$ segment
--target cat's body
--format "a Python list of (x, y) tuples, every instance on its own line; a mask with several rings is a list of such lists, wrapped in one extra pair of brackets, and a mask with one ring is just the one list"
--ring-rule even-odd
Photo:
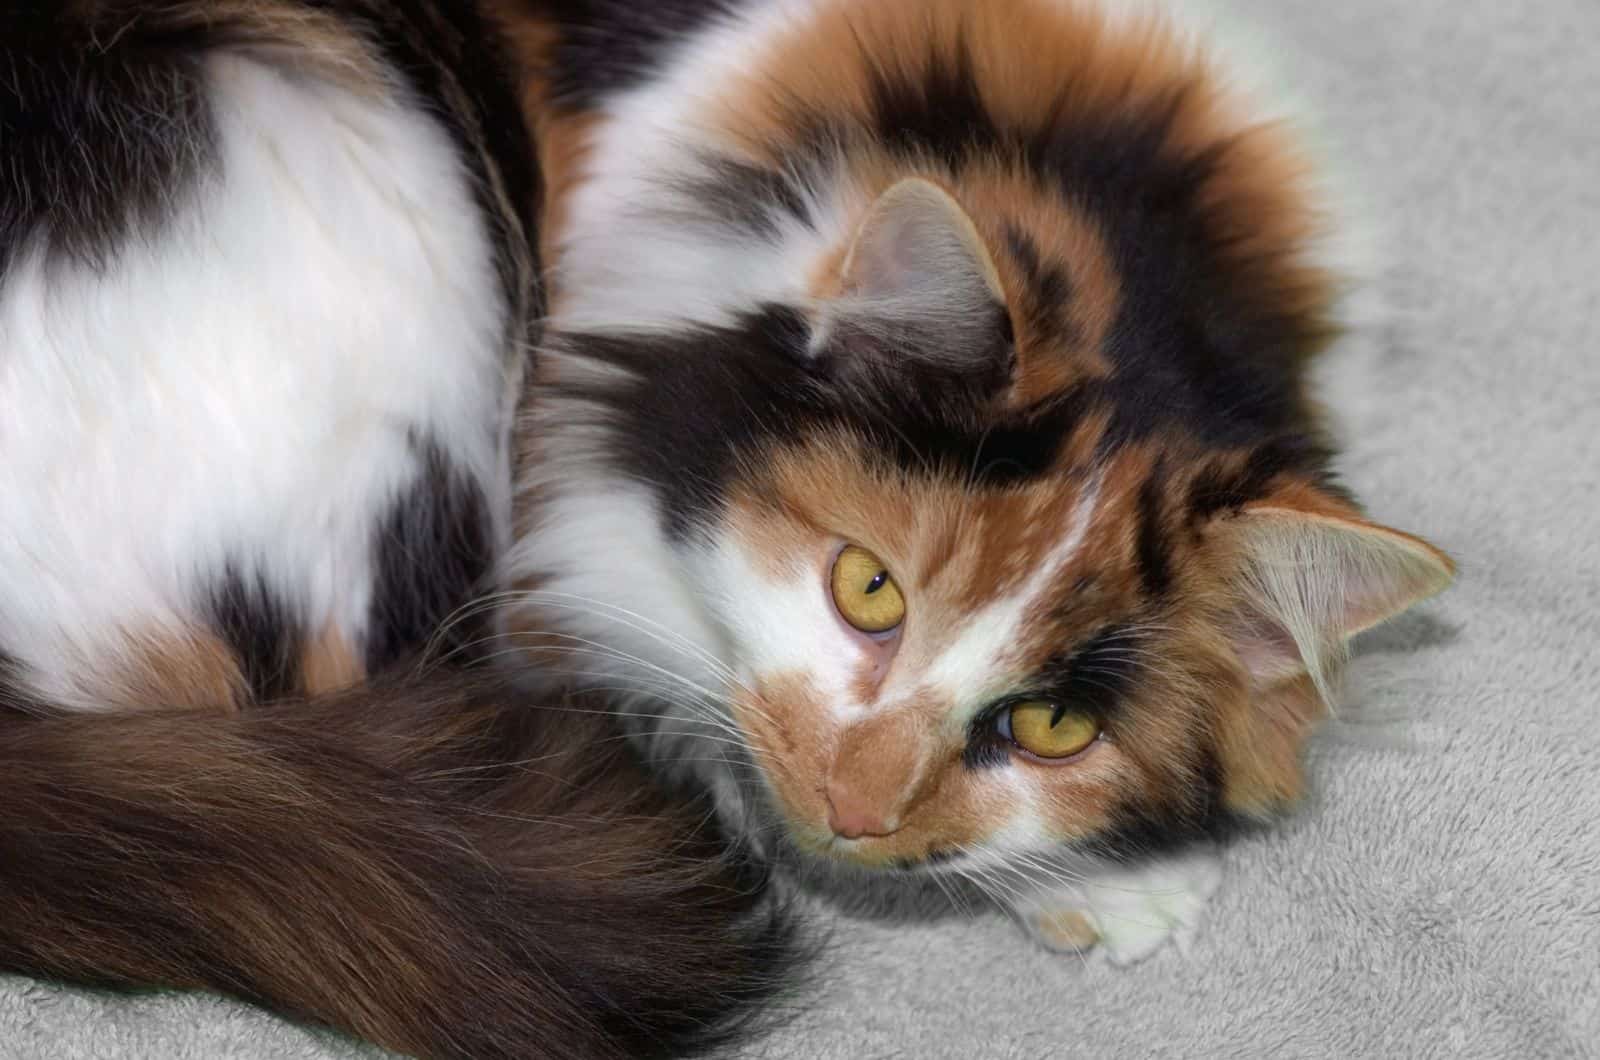
[(539, 193), (512, 86), (499, 64), (477, 61), (489, 38), (459, 13), (454, 23), (429, 5), (191, 4), (83, 3), (5, 27), (13, 83), (3, 117), (10, 175), (1, 214), (0, 494), (0, 644), (10, 696), (96, 709), (144, 704), (164, 680), (148, 664), (184, 671), (195, 698), (208, 703), (324, 691), (386, 667), (471, 596), (509, 539), (505, 424), (523, 369), (534, 288), (529, 240)]
[[(0, 700), (23, 710), (244, 706), (310, 695), (281, 725), (247, 711), (197, 733), (256, 793), (251, 746), (328, 815), (375, 802), (374, 817), (353, 814), (359, 840), (437, 866), (444, 835), (506, 862), (519, 901), (539, 902), (526, 842), (481, 824), (529, 793), (431, 785), (419, 809), (391, 794), (480, 753), (503, 765), (545, 740), (507, 720), (572, 688), (605, 694), (637, 747), (662, 775), (710, 790), (726, 826), (763, 854), (795, 853), (812, 869), (989, 884), (1045, 943), (1136, 958), (1190, 925), (1218, 876), (1204, 845), (1237, 822), (1291, 803), (1301, 742), (1323, 710), (1348, 636), (1439, 588), (1449, 561), (1417, 539), (1369, 523), (1334, 485), (1304, 366), (1334, 330), (1335, 284), (1315, 248), (1321, 220), (1283, 130), (1263, 125), (1166, 23), (1061, 0), (487, 0), (466, 4), (84, 3), (24, 28), (6, 133), (37, 125), (0, 207)], [(229, 966), (229, 950), (193, 923), (172, 930), (211, 941), (178, 971), (145, 954), (117, 965), (121, 941), (71, 948), (136, 909), (193, 908), (137, 873), (116, 877), (131, 897), (96, 909), (92, 888), (52, 904), (36, 882), (113, 861), (150, 837), (91, 796), (160, 806), (162, 768), (197, 786), (183, 804), (253, 817), (263, 836), (282, 839), (270, 798), (240, 810), (199, 761), (174, 754), (171, 712), (103, 730), (138, 761), (140, 746), (166, 747), (148, 773), (71, 772), (95, 719), (2, 717), (0, 783), (20, 812), (0, 815), (0, 901), (50, 927), (25, 931), (0, 905), (0, 956), (8, 967), (95, 979), (211, 985), (439, 1055), (488, 1053), (449, 1036), (473, 1020), (460, 1009), (425, 1015), (415, 1027), (286, 991), (280, 962)], [(708, 1013), (691, 1014), (672, 997), (664, 965), (697, 959), (640, 946), (644, 1017), (675, 1031), (755, 995), (751, 963), (770, 941), (747, 899), (707, 904)], [(330, 699), (365, 722), (318, 741), (313, 698), (364, 680), (420, 649), (445, 622), (450, 643), (490, 653), (531, 694), (442, 695), (434, 676)], [(728, 871), (686, 883), (680, 862), (639, 853), (666, 835), (695, 831), (682, 812), (640, 796), (667, 823), (646, 835), (617, 830), (619, 900), (681, 943), (662, 895), (702, 901)], [(573, 952), (541, 951), (540, 933), (583, 914), (559, 894), (517, 944), (576, 972), (551, 1004), (580, 1006), (587, 958), (607, 969), (620, 951), (557, 935)], [(422, 919), (467, 939), (508, 929), (464, 905)], [(258, 870), (246, 823), (211, 857)], [(549, 315), (536, 335), (533, 263), (543, 257)], [(334, 865), (346, 849), (331, 828), (306, 865)], [(109, 839), (66, 843), (41, 820)], [(413, 996), (397, 991), (373, 1000), (381, 1016)]]
[(510, 423), (541, 299), (534, 272), (538, 174), (501, 42), (470, 3), (78, 0), (0, 14), (0, 730), (0, 969), (107, 985), (223, 990), (424, 1057), (651, 1055), (717, 1040), (782, 974), (786, 937), (761, 904), (762, 882), (722, 855), (694, 804), (655, 792), (600, 724), (601, 705), (532, 699), (441, 665), (485, 627), (458, 621), (453, 641), (428, 644), (442, 622), (478, 596), (510, 539)]

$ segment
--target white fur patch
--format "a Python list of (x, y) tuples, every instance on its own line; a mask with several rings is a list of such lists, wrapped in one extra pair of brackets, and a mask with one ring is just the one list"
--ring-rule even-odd
[(490, 492), (491, 510), (505, 511), (505, 453), (490, 429), (503, 408), (504, 307), (484, 227), (454, 147), (431, 120), (397, 102), (375, 100), (236, 56), (218, 54), (206, 67), (221, 158), (175, 215), (155, 234), (129, 240), (102, 273), (24, 252), (0, 288), (0, 643), (33, 671), (47, 694), (73, 700), (79, 668), (115, 649), (114, 631), (192, 621), (226, 563), (260, 575), (313, 629), (330, 622), (357, 637), (366, 617), (374, 517), (417, 473), (407, 431), (425, 431)]
[(1041, 597), (1052, 592), (1063, 571), (1076, 557), (1091, 526), (1099, 499), (1099, 485), (1092, 482), (1077, 500), (1059, 540), (1019, 589), (995, 600), (971, 618), (948, 647), (941, 651), (924, 674), (904, 675), (903, 681), (931, 683), (964, 708), (949, 719), (950, 728), (964, 728), (974, 713), (984, 708), (997, 696), (1016, 691), (1008, 685), (1025, 675), (1008, 664), (1024, 634), (1026, 618), (1036, 610)]
[[(1022, 895), (1014, 904), (1014, 911), (1034, 937), (1051, 949), (1076, 950), (1095, 943), (1112, 964), (1129, 965), (1150, 957), (1171, 940), (1183, 954), (1198, 932), (1207, 903), (1220, 885), (1223, 873), (1221, 860), (1213, 850), (1199, 850), (1130, 867), (1102, 867), (1083, 873), (1075, 881), (1057, 880), (1036, 892)], [(1090, 929), (1094, 938), (1069, 938), (1061, 929), (1064, 914)]]
[(661, 533), (658, 506), (646, 488), (577, 472), (566, 479), (548, 477), (549, 499), (539, 508), (539, 528), (524, 537), (507, 557), (511, 581), (534, 578), (540, 587), (521, 596), (513, 607), (550, 617), (573, 655), (573, 673), (551, 675), (585, 687), (602, 686), (658, 694), (667, 699), (703, 699), (707, 690), (721, 695), (727, 691), (723, 660), (728, 653), (717, 632), (705, 618), (704, 603), (684, 574), (681, 563)]
[(560, 295), (553, 310), (553, 324), (560, 330), (669, 328), (689, 322), (726, 323), (737, 312), (768, 301), (799, 301), (804, 297), (808, 272), (819, 258), (844, 241), (865, 197), (838, 201), (844, 189), (812, 188), (819, 198), (809, 204), (815, 229), (790, 221), (774, 239), (761, 239), (686, 219), (685, 208), (695, 206), (673, 181), (695, 171), (709, 131), (697, 128), (703, 108), (729, 78), (747, 70), (768, 39), (804, 21), (820, 0), (766, 0), (754, 3), (681, 44), (666, 58), (659, 77), (606, 103), (585, 166), (585, 180), (572, 194), (564, 237), (558, 250)]
[(872, 661), (861, 637), (848, 632), (832, 612), (822, 567), (798, 556), (780, 578), (766, 573), (744, 555), (737, 540), (726, 540), (710, 555), (703, 590), (713, 605), (725, 609), (742, 665), (754, 676), (797, 672), (806, 674), (821, 699), (820, 709), (828, 710), (842, 725), (859, 716), (864, 709), (852, 689), (852, 679)]

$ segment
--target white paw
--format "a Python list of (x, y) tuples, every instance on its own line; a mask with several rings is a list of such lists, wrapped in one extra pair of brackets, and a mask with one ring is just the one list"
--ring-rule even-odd
[(1170, 939), (1183, 954), (1198, 932), (1206, 903), (1219, 886), (1222, 876), (1221, 861), (1213, 851), (1203, 851), (1128, 867), (1107, 867), (1087, 873), (1075, 885), (1049, 890), (1015, 907), (1024, 925), (1035, 938), (1050, 949), (1076, 953), (1097, 946), (1112, 964), (1126, 966), (1151, 956)]

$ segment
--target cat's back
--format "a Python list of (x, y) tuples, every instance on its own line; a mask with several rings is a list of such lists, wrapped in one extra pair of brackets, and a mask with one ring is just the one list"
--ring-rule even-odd
[(88, 3), (0, 17), (0, 137), (7, 168), (0, 190), (0, 618), (1, 696), (108, 705), (158, 694), (208, 701), (298, 692), (349, 680), (384, 662), (470, 593), (506, 531), (506, 401), (517, 376), (528, 263), (521, 198), (533, 189), (514, 98), (482, 51), (467, 13), (428, 4)]

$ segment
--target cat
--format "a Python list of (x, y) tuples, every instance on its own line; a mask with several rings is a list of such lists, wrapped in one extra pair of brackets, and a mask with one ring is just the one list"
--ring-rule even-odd
[(665, 0), (649, 10), (597, 1), (512, 5), (550, 195), (542, 234), (550, 308), (519, 426), (518, 526), (503, 581), (517, 591), (499, 625), (537, 685), (612, 689), (632, 738), (658, 770), (710, 789), (729, 828), (816, 878), (974, 880), (1046, 946), (1131, 962), (1192, 936), (1221, 877), (1217, 840), (1290, 807), (1302, 792), (1302, 744), (1333, 701), (1349, 638), (1445, 588), (1454, 565), (1432, 544), (1370, 520), (1335, 478), (1329, 432), (1309, 390), (1308, 365), (1339, 334), (1342, 288), (1312, 170), (1292, 131), (1228, 86), (1228, 70), (1160, 12), (1055, 0)]
[(109, 986), (216, 989), (422, 1057), (628, 1057), (705, 1048), (737, 1032), (784, 977), (794, 946), (758, 865), (722, 847), (694, 799), (656, 788), (615, 742), (601, 704), (538, 698), (442, 660), (471, 653), (482, 625), (443, 621), (481, 594), (511, 539), (511, 415), (543, 303), (536, 272), (541, 183), (505, 38), (475, 5), (456, 0), (70, 0), (0, 11), (0, 761), (0, 970)]
[[(768, 859), (854, 887), (972, 878), (995, 892), (1039, 942), (1131, 962), (1193, 932), (1220, 874), (1213, 844), (1238, 822), (1274, 816), (1301, 793), (1301, 745), (1333, 699), (1347, 639), (1446, 586), (1453, 567), (1432, 545), (1369, 520), (1334, 478), (1328, 433), (1308, 391), (1307, 364), (1337, 333), (1337, 297), (1302, 159), (1285, 129), (1262, 123), (1168, 21), (1061, 0), (481, 0), (86, 0), (1, 18), (0, 122), (8, 161), (0, 232), (0, 968), (93, 983), (216, 988), (423, 1056), (645, 1055), (717, 1041), (784, 981), (793, 946), (763, 887)], [(676, 784), (705, 790), (734, 846), (724, 849)], [(608, 711), (664, 788), (615, 746)], [(471, 672), (428, 661), (481, 657)]]

